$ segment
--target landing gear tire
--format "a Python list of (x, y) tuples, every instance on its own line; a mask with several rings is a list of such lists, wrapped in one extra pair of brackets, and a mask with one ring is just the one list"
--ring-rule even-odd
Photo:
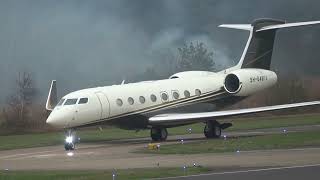
[(64, 147), (66, 151), (70, 151), (75, 149), (75, 147), (74, 143), (65, 143)]
[(74, 130), (68, 130), (66, 133), (65, 142), (64, 147), (66, 151), (70, 151), (75, 149), (76, 138), (76, 134)]
[(153, 141), (165, 141), (167, 139), (168, 133), (166, 128), (152, 128), (151, 131), (151, 137)]
[(208, 121), (206, 124), (206, 125), (204, 129), (204, 134), (206, 138), (220, 138), (221, 136), (221, 132), (222, 132), (220, 124), (216, 121)]

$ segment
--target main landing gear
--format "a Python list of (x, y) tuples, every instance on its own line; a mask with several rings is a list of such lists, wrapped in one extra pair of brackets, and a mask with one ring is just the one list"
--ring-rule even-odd
[(211, 120), (213, 121), (207, 121), (204, 129), (204, 134), (206, 138), (219, 138), (221, 137), (221, 133), (223, 129), (226, 129), (232, 126), (232, 124), (230, 123), (225, 123), (221, 124), (215, 120)]
[(76, 137), (76, 133), (75, 131), (70, 129), (70, 130), (67, 131), (66, 134), (64, 147), (66, 151), (70, 151), (75, 149), (75, 144), (77, 140)]
[[(232, 126), (232, 123), (226, 123), (220, 124), (218, 121), (214, 120), (210, 120), (212, 121), (207, 121), (204, 130), (204, 134), (206, 138), (210, 138), (211, 139), (216, 138), (220, 138), (222, 133), (222, 130), (226, 129)], [(166, 128), (154, 127), (152, 128), (151, 129), (150, 134), (153, 141), (164, 141), (167, 139), (168, 133)]]
[(155, 141), (165, 141), (167, 139), (168, 133), (166, 128), (159, 128), (153, 127), (150, 132), (152, 140)]

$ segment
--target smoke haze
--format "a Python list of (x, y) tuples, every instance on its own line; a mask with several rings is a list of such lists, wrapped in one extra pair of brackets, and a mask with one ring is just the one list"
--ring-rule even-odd
[[(93, 0), (89, 1), (79, 0), (62, 1), (36, 0), (21, 1), (17, 0), (0, 0), (0, 94), (0, 103), (9, 94), (19, 71), (24, 71), (33, 73), (37, 86), (40, 90), (42, 96), (46, 95), (51, 79), (57, 79), (60, 96), (70, 91), (82, 88), (115, 84), (133, 75), (143, 72), (145, 68), (163, 60), (161, 52), (168, 49), (174, 52), (185, 42), (196, 41), (204, 42), (210, 51), (214, 51), (214, 59), (217, 65), (221, 68), (233, 65), (239, 60), (247, 38), (248, 33), (217, 28), (218, 24), (229, 23), (251, 23), (254, 19), (263, 17), (283, 19), (289, 22), (320, 20), (319, 1), (315, 0), (273, 0), (263, 1), (245, 0), (237, 1), (215, 0), (157, 0)], [(287, 73), (296, 73), (306, 75), (319, 75), (320, 52), (318, 48), (320, 44), (320, 26), (280, 30), (276, 40), (273, 60), (273, 69)]]

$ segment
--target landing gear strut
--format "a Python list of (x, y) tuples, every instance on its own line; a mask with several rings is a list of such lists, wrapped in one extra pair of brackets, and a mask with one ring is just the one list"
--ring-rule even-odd
[(166, 128), (152, 128), (150, 132), (152, 140), (155, 141), (165, 141), (167, 139), (168, 133)]
[(76, 135), (75, 131), (71, 130), (68, 130), (66, 133), (65, 142), (64, 147), (66, 151), (74, 150), (75, 149)]

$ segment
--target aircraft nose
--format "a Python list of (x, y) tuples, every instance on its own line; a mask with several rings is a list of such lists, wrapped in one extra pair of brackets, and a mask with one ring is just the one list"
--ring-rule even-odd
[(52, 112), (47, 119), (46, 122), (47, 124), (54, 125), (55, 121), (55, 119), (52, 114)]
[(52, 111), (48, 118), (47, 117), (46, 123), (52, 126), (60, 128), (60, 127), (64, 127), (66, 125), (66, 121), (63, 117), (62, 119), (63, 116), (61, 116), (61, 113), (58, 113), (54, 111)]

